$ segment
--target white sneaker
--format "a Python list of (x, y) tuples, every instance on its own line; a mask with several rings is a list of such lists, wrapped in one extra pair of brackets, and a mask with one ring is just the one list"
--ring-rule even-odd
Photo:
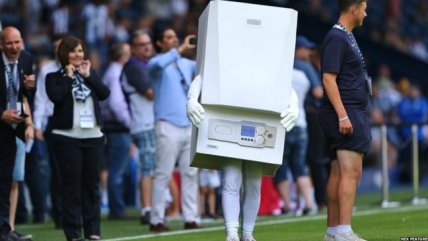
[(250, 235), (243, 235), (242, 237), (242, 241), (256, 241), (253, 236), (254, 235), (248, 234)]
[(240, 241), (239, 236), (237, 235), (228, 235), (226, 239), (226, 241)]
[(335, 237), (334, 241), (368, 241), (364, 239), (363, 239), (356, 234), (352, 232), (348, 233), (342, 234), (337, 234), (333, 237)]
[(329, 234), (325, 234), (323, 241), (335, 241), (335, 237), (334, 236)]

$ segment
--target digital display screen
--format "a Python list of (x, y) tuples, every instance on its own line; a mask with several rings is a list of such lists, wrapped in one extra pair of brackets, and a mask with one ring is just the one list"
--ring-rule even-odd
[(252, 126), (250, 126), (242, 125), (241, 128), (241, 136), (252, 137), (256, 136), (255, 135), (256, 128)]

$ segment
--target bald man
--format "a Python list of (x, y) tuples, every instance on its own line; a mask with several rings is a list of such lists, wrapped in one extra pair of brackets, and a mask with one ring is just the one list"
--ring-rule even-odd
[(24, 95), (32, 103), (35, 87), (35, 76), (33, 73), (33, 60), (30, 54), (23, 50), (23, 41), (19, 30), (13, 27), (6, 27), (0, 34), (0, 45), (1, 49), (0, 66), (0, 241), (22, 240), (12, 233), (8, 222), (9, 210), (10, 205), (9, 201), (12, 179), (12, 175), (16, 152), (16, 137), (24, 140), (25, 132), (27, 128), (32, 128), (31, 125), (27, 125), (22, 105)]

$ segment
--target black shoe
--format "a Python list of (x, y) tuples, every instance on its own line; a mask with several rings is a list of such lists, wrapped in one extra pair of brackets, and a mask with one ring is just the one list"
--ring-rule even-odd
[(163, 224), (164, 223), (159, 223), (155, 225), (151, 224), (150, 223), (149, 231), (154, 232), (159, 232), (157, 233), (171, 231), (171, 229)]
[(291, 210), (287, 208), (282, 208), (281, 210), (281, 214), (286, 215), (291, 213)]
[(304, 216), (308, 215), (312, 215), (316, 213), (311, 209), (313, 208), (304, 208), (302, 212), (303, 217)]
[(141, 225), (146, 225), (150, 224), (150, 211), (146, 211), (144, 215), (140, 216), (140, 221)]
[(195, 222), (186, 222), (184, 225), (184, 229), (199, 229), (204, 227)]
[(30, 234), (24, 234), (20, 233), (15, 230), (14, 230), (9, 233), (9, 238), (10, 236), (11, 240), (16, 241), (31, 241), (32, 239), (32, 235)]

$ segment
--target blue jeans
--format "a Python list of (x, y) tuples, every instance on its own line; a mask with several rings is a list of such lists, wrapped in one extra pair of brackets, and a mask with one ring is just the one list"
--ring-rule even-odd
[(26, 148), (26, 144), (20, 139), (16, 137), (16, 152), (14, 168), (13, 173), (13, 180), (18, 182), (19, 181), (24, 181), (25, 169), (25, 162)]
[(107, 140), (106, 149), (106, 155), (109, 175), (108, 176), (108, 193), (110, 216), (117, 217), (125, 215), (125, 204), (124, 200), (123, 179), (124, 174), (128, 166), (130, 144), (132, 143), (131, 137), (129, 133), (115, 132), (110, 133), (106, 133)]
[(280, 167), (275, 175), (274, 180), (277, 183), (287, 180), (287, 171), (290, 167), (293, 176), (294, 182), (299, 177), (308, 175), (308, 169), (306, 165), (306, 155), (308, 140), (308, 136), (306, 128), (302, 128), (297, 126), (287, 133), (285, 143), (283, 159), (283, 163)]
[(141, 174), (141, 176), (146, 177), (150, 177), (154, 176), (155, 167), (156, 163), (156, 158), (155, 153), (156, 147), (155, 138), (155, 134), (154, 130), (150, 130), (146, 131), (143, 131), (136, 134), (132, 135), (133, 140), (135, 144), (138, 148)]

